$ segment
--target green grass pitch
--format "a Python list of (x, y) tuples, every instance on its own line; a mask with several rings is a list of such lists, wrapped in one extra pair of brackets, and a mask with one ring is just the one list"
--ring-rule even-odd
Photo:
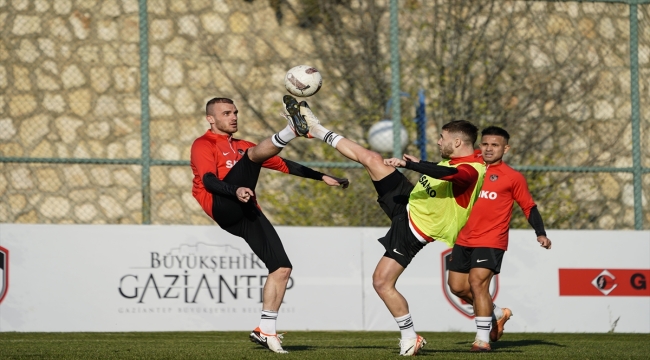
[[(247, 332), (174, 332), (102, 333), (18, 333), (8, 332), (0, 333), (0, 359), (268, 359), (272, 358), (297, 359), (395, 359), (399, 354), (398, 341), (399, 332), (294, 331), (285, 333), (284, 347), (290, 354), (275, 354), (249, 341)], [(417, 356), (424, 358), (451, 359), (551, 359), (650, 359), (650, 334), (616, 334), (505, 333), (501, 340), (492, 344), (493, 351), (489, 353), (474, 354), (468, 352), (474, 337), (474, 333), (422, 332), (428, 343)]]

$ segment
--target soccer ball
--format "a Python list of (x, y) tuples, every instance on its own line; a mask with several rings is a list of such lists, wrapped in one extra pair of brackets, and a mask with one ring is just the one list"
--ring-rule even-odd
[(322, 85), (322, 77), (320, 72), (314, 67), (307, 65), (300, 65), (290, 69), (285, 76), (285, 87), (290, 94), (299, 97), (308, 97), (317, 93), (320, 89)]
[[(368, 142), (372, 150), (382, 153), (393, 152), (393, 120), (381, 120), (370, 127), (367, 138), (368, 138)], [(408, 143), (408, 134), (406, 128), (400, 125), (401, 129), (400, 139), (401, 143), (400, 146), (403, 151)]]

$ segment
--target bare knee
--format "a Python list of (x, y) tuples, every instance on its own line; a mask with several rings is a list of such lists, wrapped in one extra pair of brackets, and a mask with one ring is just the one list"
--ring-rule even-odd
[(291, 268), (281, 267), (269, 274), (270, 277), (274, 277), (276, 279), (280, 281), (288, 281), (289, 278), (292, 270)]
[(386, 293), (391, 290), (392, 286), (392, 283), (383, 277), (377, 274), (373, 274), (373, 287), (377, 293), (381, 296), (381, 295)]
[(377, 166), (384, 166), (383, 159), (383, 158), (379, 153), (372, 151), (368, 150), (359, 156), (359, 162), (364, 165), (364, 166), (369, 168), (373, 168)]
[(470, 295), (470, 287), (468, 281), (468, 274), (464, 273), (461, 273), (453, 271), (449, 271), (448, 281), (447, 282), (452, 293), (460, 298), (464, 298), (468, 295)]
[(462, 285), (455, 283), (450, 283), (448, 284), (452, 293), (456, 296), (460, 298), (464, 298), (470, 294), (470, 289), (469, 284), (465, 283), (466, 284)]
[(469, 285), (470, 289), (473, 294), (478, 294), (488, 292), (490, 282), (489, 279), (475, 278), (474, 278), (470, 276), (469, 281)]

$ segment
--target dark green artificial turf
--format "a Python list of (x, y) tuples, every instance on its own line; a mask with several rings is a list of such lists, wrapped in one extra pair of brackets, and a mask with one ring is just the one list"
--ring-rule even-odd
[[(398, 343), (399, 332), (311, 332), (297, 331), (286, 333), (283, 345), (290, 354), (275, 354), (249, 341), (247, 332), (171, 332), (149, 333), (0, 333), (0, 359), (270, 359), (388, 359), (397, 358), (399, 352)], [(650, 359), (650, 334), (569, 334), (547, 333), (506, 333), (500, 341), (492, 344), (493, 351), (489, 353), (474, 354), (468, 352), (474, 337), (474, 333), (423, 333), (428, 343), (418, 356), (425, 358), (450, 359), (488, 359)]]

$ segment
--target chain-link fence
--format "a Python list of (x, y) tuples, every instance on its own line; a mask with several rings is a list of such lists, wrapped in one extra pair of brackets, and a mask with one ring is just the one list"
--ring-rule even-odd
[[(570, 229), (650, 229), (650, 213), (646, 199), (650, 183), (647, 143), (650, 90), (650, 45), (649, 6), (646, 1), (555, 2), (475, 0), (398, 0), (398, 25), (391, 27), (390, 0), (283, 1), (277, 0), (62, 0), (52, 1), (0, 0), (0, 137), (0, 221), (30, 223), (113, 223), (212, 224), (191, 195), (192, 173), (188, 162), (191, 143), (206, 131), (204, 103), (216, 95), (234, 99), (240, 113), (238, 138), (258, 142), (286, 125), (280, 115), (285, 70), (302, 63), (317, 67), (325, 77), (322, 90), (308, 101), (325, 125), (366, 146), (368, 129), (382, 119), (392, 119), (390, 101), (398, 102), (402, 122), (411, 138), (403, 152), (437, 160), (437, 128), (452, 119), (465, 118), (480, 126), (503, 125), (513, 135), (506, 161), (524, 172), (548, 227)], [(260, 204), (276, 225), (385, 226), (389, 223), (376, 204), (374, 188), (364, 170), (340, 156), (335, 150), (317, 140), (295, 139), (280, 155), (335, 175), (352, 178), (352, 187), (344, 192), (316, 182), (264, 170), (258, 188)], [(421, 105), (428, 120), (421, 135), (414, 120)], [(397, 56), (401, 69), (398, 85), (390, 72)], [(526, 228), (525, 217), (517, 210), (512, 225)], [(398, 48), (391, 47), (390, 35), (398, 34)], [(429, 144), (415, 140), (425, 134)]]

